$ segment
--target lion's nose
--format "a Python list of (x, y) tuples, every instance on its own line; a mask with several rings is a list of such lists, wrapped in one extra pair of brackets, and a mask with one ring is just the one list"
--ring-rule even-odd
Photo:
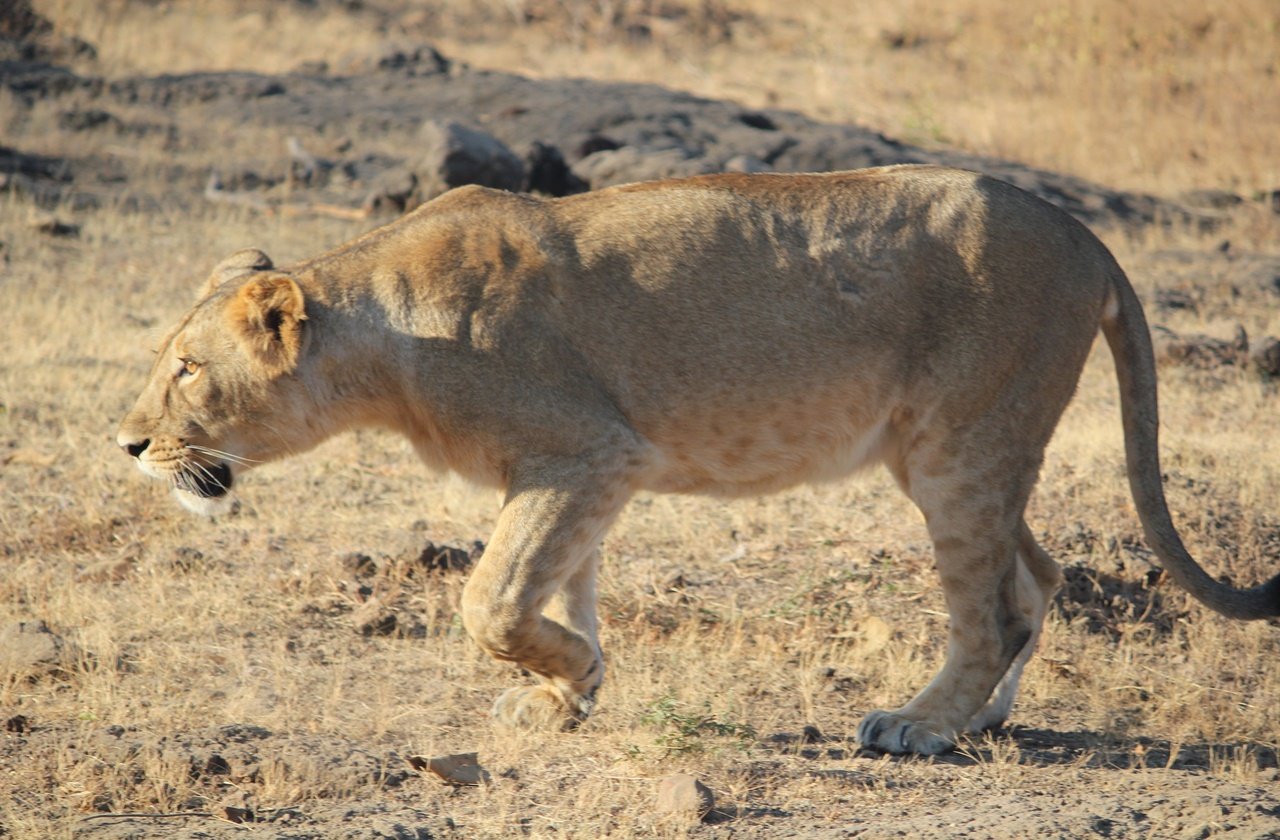
[(150, 443), (150, 439), (144, 439), (140, 441), (120, 441), (121, 447), (132, 457), (137, 458), (141, 456), (143, 452), (147, 449)]

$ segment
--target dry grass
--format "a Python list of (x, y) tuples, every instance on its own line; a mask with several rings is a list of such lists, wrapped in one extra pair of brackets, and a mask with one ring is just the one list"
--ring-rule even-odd
[[(1140, 768), (1193, 767), (1208, 790), (1272, 779), (1280, 638), (1276, 625), (1224, 623), (1166, 588), (1149, 614), (1124, 597), (1067, 604), (1050, 618), (1039, 657), (1029, 667), (1015, 721), (1042, 736), (970, 744), (971, 767), (860, 757), (850, 739), (863, 711), (901, 702), (927, 681), (943, 652), (946, 622), (920, 517), (882, 475), (740, 503), (648, 496), (633, 503), (607, 541), (601, 617), (611, 670), (600, 715), (579, 736), (520, 736), (489, 730), (483, 710), (515, 674), (481, 656), (459, 630), (457, 578), (413, 575), (391, 562), (370, 580), (357, 579), (341, 557), (352, 550), (380, 556), (408, 543), (484, 539), (497, 511), (495, 496), (425, 472), (400, 442), (372, 432), (343, 437), (307, 457), (256, 470), (237, 514), (214, 523), (187, 516), (114, 449), (114, 427), (146, 373), (149, 345), (185, 306), (196, 278), (225, 253), (259, 243), (285, 263), (360, 232), (343, 221), (263, 219), (212, 206), (182, 217), (103, 210), (85, 215), (79, 240), (54, 240), (31, 232), (25, 200), (0, 194), (1, 305), (6, 323), (0, 377), (0, 623), (41, 618), (88, 653), (70, 676), (0, 681), (0, 717), (28, 717), (31, 741), (0, 732), (0, 824), (14, 837), (74, 836), (93, 812), (209, 810), (227, 802), (315, 811), (327, 802), (388, 803), (451, 816), (465, 836), (679, 836), (705, 830), (657, 819), (650, 806), (653, 779), (679, 768), (710, 781), (725, 811), (765, 833), (784, 814), (799, 826), (964, 802), (998, 791), (1077, 786), (1125, 796), (1126, 784), (1181, 785), (1194, 777), (1141, 776)], [(1279, 10), (1268, 2), (1075, 4), (1069, 12), (982, 2), (796, 3), (616, 4), (505, 2), (392, 7), (389, 15), (214, 1), (160, 5), (46, 0), (41, 9), (100, 48), (99, 71), (114, 75), (222, 67), (284, 70), (305, 60), (368, 52), (389, 35), (436, 39), (447, 54), (525, 72), (650, 80), (756, 104), (775, 103), (929, 142), (945, 142), (1166, 194), (1209, 184), (1247, 191), (1280, 185), (1273, 135), (1280, 116), (1274, 81)], [(1280, 461), (1258, 446), (1275, 438), (1276, 386), (1245, 372), (1162, 371), (1168, 489), (1190, 547), (1212, 570), (1254, 581), (1276, 570)], [(1113, 374), (1098, 349), (1051, 449), (1030, 519), (1058, 559), (1093, 570), (1099, 586), (1140, 581), (1148, 569), (1124, 480)], [(1204, 290), (1204, 312), (1162, 316), (1173, 328), (1212, 332), (1240, 320), (1254, 333), (1280, 333), (1277, 309), (1232, 294), (1244, 281), (1230, 262), (1177, 275), (1161, 255), (1203, 243), (1161, 234), (1113, 242), (1145, 297), (1175, 276)], [(386, 789), (351, 771), (351, 749), (379, 756), (478, 750), (499, 783), (459, 794), (418, 779)], [(253, 779), (194, 774), (179, 741), (228, 723), (262, 725), (299, 750), (265, 761)], [(400, 637), (362, 637), (350, 623), (365, 584), (415, 630)], [(153, 740), (125, 761), (97, 751), (110, 724)], [(1275, 253), (1275, 223), (1253, 221), (1236, 242)], [(808, 723), (832, 739), (807, 745), (799, 735)], [(162, 158), (162, 143), (146, 139), (137, 152)], [(23, 128), (27, 147), (43, 136), (38, 121)]]

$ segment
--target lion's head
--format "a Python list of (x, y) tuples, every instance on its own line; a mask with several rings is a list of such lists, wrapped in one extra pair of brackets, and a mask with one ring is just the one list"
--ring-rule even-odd
[(212, 515), (226, 509), (237, 472), (292, 451), (293, 432), (306, 421), (294, 415), (300, 411), (295, 372), (304, 348), (306, 311), (302, 291), (288, 275), (274, 271), (271, 261), (258, 250), (244, 250), (232, 255), (217, 266), (193, 308), (163, 340), (144, 390), (120, 426), (117, 441), (147, 475), (167, 481), (182, 504), (195, 512)]

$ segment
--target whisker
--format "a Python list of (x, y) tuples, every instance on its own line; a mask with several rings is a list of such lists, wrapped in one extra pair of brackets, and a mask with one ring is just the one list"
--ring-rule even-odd
[(184, 447), (189, 451), (197, 452), (212, 455), (229, 460), (233, 457), (228, 453), (203, 446), (189, 443)]
[(231, 453), (226, 451), (195, 444), (187, 444), (187, 448), (196, 451), (218, 457), (234, 463), (249, 465), (261, 463), (260, 461)]
[[(197, 462), (191, 462), (193, 466), (197, 469), (214, 485), (224, 490), (228, 489), (224, 483), (214, 475), (210, 469), (204, 465)], [(196, 486), (199, 487), (199, 481), (196, 479)], [(193, 480), (196, 477), (192, 473)]]
[(289, 452), (293, 451), (293, 446), (288, 435), (272, 423), (266, 422), (260, 422), (261, 427), (272, 433), (279, 441), (282, 444), (284, 451)]
[(172, 475), (171, 488), (177, 490), (194, 493), (193, 479), (185, 469)]

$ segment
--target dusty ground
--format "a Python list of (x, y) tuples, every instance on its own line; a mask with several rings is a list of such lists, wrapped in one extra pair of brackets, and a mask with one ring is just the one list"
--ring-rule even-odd
[[(233, 514), (212, 522), (188, 516), (114, 450), (114, 427), (145, 376), (151, 347), (213, 263), (238, 247), (259, 246), (284, 263), (350, 239), (386, 218), (360, 209), (414, 172), (417, 128), (425, 118), (465, 118), (525, 154), (534, 141), (558, 148), (573, 166), (602, 138), (632, 152), (613, 173), (718, 169), (745, 155), (780, 169), (851, 167), (906, 159), (948, 162), (994, 171), (1065, 206), (1102, 232), (1132, 276), (1156, 325), (1231, 342), (1243, 326), (1253, 347), (1280, 330), (1280, 229), (1272, 205), (1277, 162), (1261, 157), (1160, 182), (1118, 173), (1144, 193), (1113, 189), (1088, 166), (1059, 174), (1021, 165), (1008, 149), (901, 142), (853, 124), (814, 121), (791, 102), (734, 104), (642, 85), (526, 78), (472, 68), (411, 38), (424, 24), (368, 28), (369, 15), (388, 4), (302, 5), (312, 25), (351, 42), (325, 65), (290, 48), (283, 18), (275, 51), (248, 50), (241, 72), (205, 74), (186, 57), (156, 64), (175, 32), (170, 5), (113, 3), (101, 6), (143, 32), (140, 14), (156, 20), (152, 41), (132, 41), (72, 2), (41, 6), (59, 26), (9, 33), (0, 67), (0, 301), (6, 325), (0, 360), (0, 837), (372, 838), (489, 837), (1280, 837), (1276, 728), (1280, 637), (1276, 623), (1232, 624), (1215, 617), (1160, 580), (1128, 502), (1110, 361), (1098, 350), (1050, 453), (1029, 521), (1069, 574), (1008, 730), (934, 760), (888, 758), (859, 751), (852, 736), (865, 710), (903, 702), (939, 664), (946, 619), (920, 517), (882, 475), (740, 503), (649, 496), (635, 501), (607, 542), (601, 618), (611, 672), (598, 716), (574, 735), (517, 735), (490, 729), (487, 704), (519, 675), (483, 657), (462, 633), (456, 610), (467, 558), (492, 525), (497, 498), (425, 471), (399, 441), (375, 433), (346, 436), (305, 457), (254, 471)], [(1256, 582), (1280, 568), (1277, 381), (1224, 349), (1161, 368), (1167, 492), (1188, 546), (1213, 573)], [(677, 770), (694, 774), (714, 791), (717, 808), (701, 823), (658, 815), (653, 806), (658, 778)], [(410, 757), (477, 752), (491, 782), (457, 789), (415, 769)], [(618, 61), (620, 17), (606, 39), (590, 17), (571, 30), (586, 71)], [(446, 29), (466, 17), (446, 4), (437, 21), (459, 54), (493, 55), (498, 39)], [(186, 22), (245, 36), (242, 7), (206, 2)], [(681, 23), (702, 32), (708, 55), (731, 49), (711, 13), (734, 5), (710, 3)], [(304, 174), (285, 148), (292, 136), (320, 161)], [(932, 48), (877, 35), (886, 56)], [(579, 6), (538, 6), (552, 25)], [(649, 14), (645, 56), (664, 16)], [(203, 192), (215, 171), (224, 191), (212, 201)], [(672, 52), (675, 76), (693, 60)], [(430, 544), (460, 547), (445, 560)], [(529, 44), (548, 34), (529, 23)]]

